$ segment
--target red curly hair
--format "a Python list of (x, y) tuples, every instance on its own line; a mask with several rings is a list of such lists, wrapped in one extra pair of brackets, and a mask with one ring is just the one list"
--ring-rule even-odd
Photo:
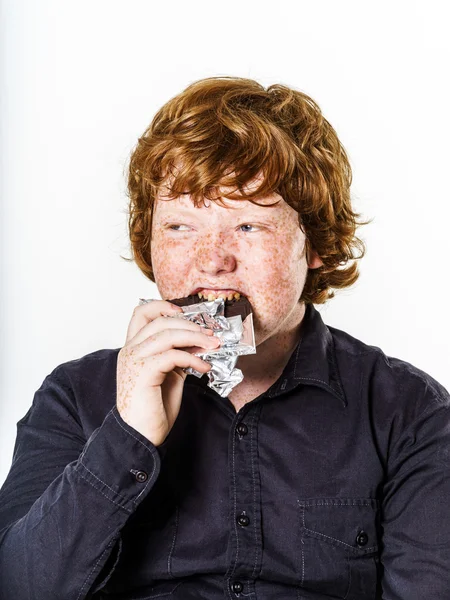
[[(346, 263), (364, 257), (365, 245), (355, 234), (356, 228), (371, 221), (357, 222), (359, 214), (352, 211), (350, 195), (352, 173), (347, 154), (331, 124), (324, 118), (318, 105), (306, 94), (281, 84), (270, 85), (267, 89), (254, 80), (234, 77), (212, 77), (197, 81), (166, 103), (156, 114), (132, 152), (128, 172), (129, 217), (128, 226), (133, 259), (142, 272), (154, 283), (151, 259), (151, 238), (153, 206), (159, 190), (165, 185), (165, 195), (174, 198), (182, 194), (190, 194), (195, 206), (206, 199), (222, 203), (218, 190), (221, 186), (231, 187), (234, 192), (227, 193), (226, 198), (248, 200), (257, 204), (257, 200), (277, 192), (298, 213), (300, 226), (306, 237), (307, 252), (314, 248), (324, 265), (309, 270), (300, 302), (322, 304), (335, 295), (332, 289), (344, 288), (353, 284), (359, 275), (356, 262)], [(262, 177), (260, 186), (249, 193), (246, 185), (256, 177)]]

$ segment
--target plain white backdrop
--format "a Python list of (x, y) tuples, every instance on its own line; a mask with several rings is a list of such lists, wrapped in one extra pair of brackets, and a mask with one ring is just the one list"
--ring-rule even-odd
[(352, 192), (355, 209), (374, 222), (358, 231), (368, 246), (358, 283), (319, 309), (326, 322), (421, 368), (450, 389), (449, 259), (450, 201), (448, 178), (450, 126), (450, 96), (448, 70), (450, 51), (445, 2), (384, 0), (373, 3), (351, 0), (258, 2), (230, 0), (226, 3), (89, 0), (62, 2), (55, 0), (3, 0), (1, 19), (1, 172), (2, 178), (1, 269), (0, 485), (9, 471), (18, 420), (24, 416), (43, 380), (57, 365), (102, 348), (120, 348), (124, 343), (129, 320), (139, 298), (159, 297), (155, 286), (132, 264), (119, 257), (129, 256), (126, 223), (127, 204), (125, 174), (130, 151), (160, 106), (195, 80), (220, 74), (254, 78), (264, 85), (284, 83), (312, 95), (336, 130), (349, 155), (354, 175)]

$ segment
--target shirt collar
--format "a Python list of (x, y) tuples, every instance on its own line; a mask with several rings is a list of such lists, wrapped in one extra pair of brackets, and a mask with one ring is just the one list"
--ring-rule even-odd
[(274, 386), (270, 389), (268, 395), (272, 397), (281, 393), (288, 392), (301, 383), (322, 388), (330, 392), (347, 406), (347, 402), (337, 364), (334, 342), (331, 332), (322, 319), (320, 314), (313, 304), (308, 304), (301, 325), (301, 339), (292, 354), (281, 376)]
[[(301, 324), (301, 339), (292, 353), (279, 379), (267, 390), (266, 395), (270, 397), (274, 397), (292, 390), (300, 384), (319, 387), (331, 393), (347, 407), (347, 402), (337, 365), (334, 342), (331, 332), (323, 321), (321, 316), (313, 304), (308, 304)], [(186, 383), (200, 386), (208, 390), (208, 378), (206, 374), (201, 378), (189, 377)]]

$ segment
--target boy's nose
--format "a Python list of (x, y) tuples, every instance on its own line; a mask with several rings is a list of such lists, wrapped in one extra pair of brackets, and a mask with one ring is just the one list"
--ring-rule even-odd
[(221, 247), (218, 245), (211, 246), (213, 247), (204, 246), (198, 249), (196, 260), (196, 265), (198, 270), (205, 273), (214, 274), (222, 272), (230, 272), (234, 270), (236, 266), (236, 258), (225, 248)]

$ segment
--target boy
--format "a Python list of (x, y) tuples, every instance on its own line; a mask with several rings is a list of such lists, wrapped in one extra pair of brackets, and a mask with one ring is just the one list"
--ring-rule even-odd
[[(57, 367), (44, 381), (27, 415), (20, 421), (12, 469), (0, 493), (0, 598), (74, 598), (205, 598), (306, 599), (312, 598), (434, 600), (450, 597), (450, 521), (448, 517), (450, 426), (448, 392), (426, 373), (324, 323), (314, 306), (334, 297), (332, 290), (351, 286), (359, 275), (354, 260), (363, 257), (364, 245), (354, 234), (359, 223), (350, 203), (351, 171), (344, 148), (312, 99), (283, 85), (270, 86), (267, 90), (251, 79), (211, 78), (194, 83), (161, 108), (131, 154), (129, 177), (130, 209), (129, 227), (134, 259), (147, 277), (156, 283), (162, 299), (135, 307), (122, 349), (101, 350)], [(182, 309), (169, 301), (197, 293), (209, 299), (245, 295), (253, 311), (256, 354), (238, 358), (244, 379), (224, 398), (207, 385), (208, 363), (186, 349), (219, 347), (213, 332), (176, 316)], [(189, 366), (206, 375), (200, 378), (185, 374)]]

